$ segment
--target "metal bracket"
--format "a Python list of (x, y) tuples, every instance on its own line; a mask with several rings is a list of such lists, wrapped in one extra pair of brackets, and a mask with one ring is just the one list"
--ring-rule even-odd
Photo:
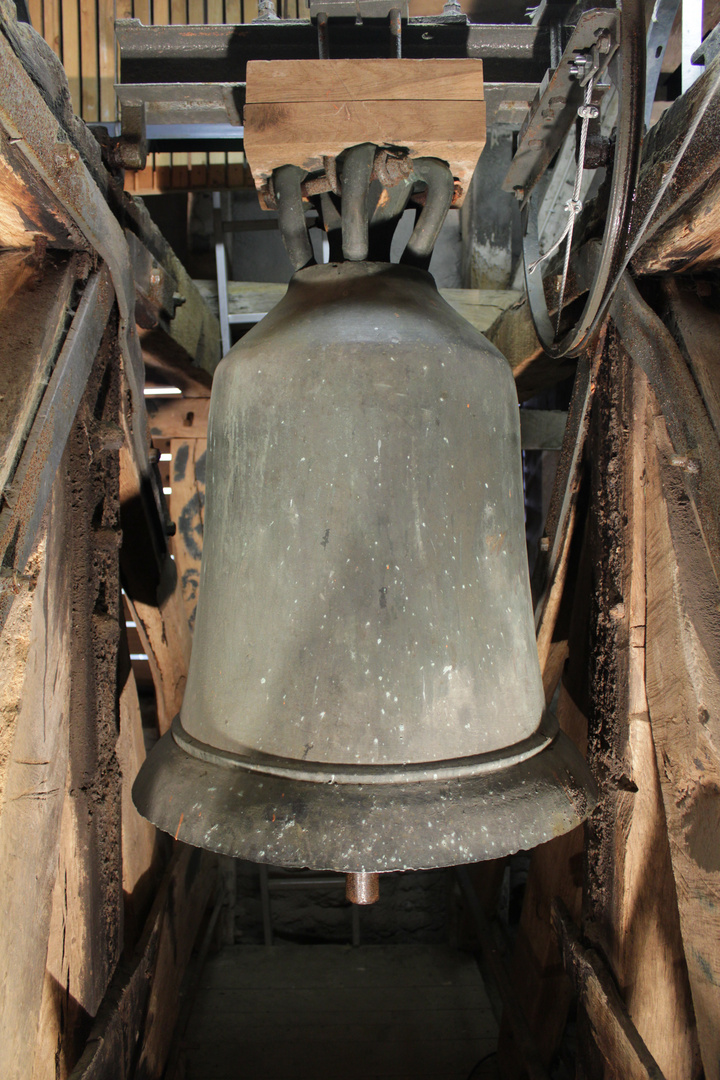
[(135, 171), (144, 170), (147, 158), (146, 101), (123, 101), (121, 105), (121, 134), (112, 150), (113, 161), (117, 166)]
[(575, 120), (583, 99), (582, 88), (592, 74), (599, 77), (606, 68), (619, 44), (619, 26), (617, 10), (609, 9), (592, 9), (581, 16), (556, 69), (547, 71), (519, 135), (518, 148), (503, 185), (503, 190), (515, 193), (517, 198), (525, 204), (531, 191), (550, 164)]

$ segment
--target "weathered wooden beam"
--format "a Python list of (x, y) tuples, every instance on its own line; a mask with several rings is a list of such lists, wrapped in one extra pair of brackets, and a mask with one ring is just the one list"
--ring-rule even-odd
[(717, 81), (720, 70), (720, 57), (717, 57), (691, 87), (667, 109), (645, 137), (633, 216), (633, 230), (639, 229), (652, 205), (669, 167), (678, 152), (708, 93), (712, 91), (707, 108), (673, 176), (666, 193), (652, 216), (639, 248), (632, 261), (632, 270), (638, 274), (698, 270), (715, 264), (720, 258), (720, 87)]
[[(39, 1080), (53, 1075), (56, 1057), (71, 1067), (81, 1051), (85, 1035), (84, 1018), (96, 1014), (118, 960), (123, 940), (122, 846), (121, 841), (122, 780), (117, 764), (117, 654), (119, 635), (119, 549), (117, 441), (109, 448), (105, 439), (109, 427), (118, 432), (119, 382), (114, 326), (107, 330), (69, 438), (64, 461), (69, 480), (69, 539), (64, 557), (71, 585), (72, 619), (70, 662), (69, 756), (51, 918), (47, 946), (45, 985), (33, 1074)], [(58, 986), (67, 994), (63, 1009), (58, 1009)]]
[(717, 839), (720, 816), (720, 654), (717, 631), (720, 592), (697, 516), (687, 496), (680, 469), (673, 465), (674, 450), (656, 404), (651, 401), (646, 449), (647, 583), (646, 677), (648, 702), (679, 911), (679, 918), (704, 1071), (707, 1080), (718, 1080), (720, 1072), (720, 864)]
[(87, 278), (86, 256), (66, 256), (38, 258), (26, 252), (5, 252), (0, 257), (0, 493), (4, 491), (12, 475), (66, 334), (69, 317), (72, 310), (76, 285)]
[[(481, 332), (486, 332), (503, 310), (520, 300), (523, 294), (517, 290), (449, 289), (444, 288), (439, 290), (442, 297)], [(228, 286), (228, 314), (248, 317), (267, 313), (281, 300), (287, 290), (287, 286), (279, 283), (259, 282), (241, 282), (229, 281)], [(218, 310), (218, 296), (217, 281), (198, 278), (194, 283), (202, 297), (215, 314)]]
[(678, 277), (663, 278), (663, 293), (668, 305), (669, 319), (664, 320), (671, 330), (692, 373), (716, 435), (720, 440), (720, 356), (717, 349), (720, 338), (720, 312), (717, 308), (717, 295), (708, 285), (702, 297), (698, 294), (701, 286)]
[(72, 630), (72, 586), (68, 570), (67, 547), (71, 534), (68, 508), (69, 492), (63, 477), (55, 487), (48, 525), (46, 553), (34, 593), (26, 665), (13, 673), (22, 688), (14, 732), (4, 732), (4, 738), (11, 738), (9, 760), (6, 767), (0, 828), (0, 855), (4, 872), (0, 876), (0, 1016), (0, 1075), (6, 1080), (28, 1080), (32, 1067), (32, 1051), (35, 1041), (42, 998), (53, 888), (58, 867), (58, 847), (68, 759), (68, 739)]
[(630, 1017), (612, 978), (597, 952), (584, 946), (578, 931), (562, 901), (556, 901), (552, 908), (552, 918), (566, 971), (571, 978), (575, 991), (585, 1006), (597, 1044), (614, 1075), (625, 1080), (665, 1080), (664, 1075), (642, 1040)]
[[(39, 243), (44, 247), (76, 250), (88, 247), (76, 225), (52, 191), (40, 178), (18, 148), (18, 142), (0, 130), (0, 249), (32, 249)], [(64, 148), (56, 151), (61, 165), (64, 153), (77, 153), (66, 143)]]
[(693, 504), (716, 579), (720, 584), (720, 445), (697, 386), (677, 343), (658, 315), (645, 303), (629, 275), (624, 274), (611, 309), (611, 315), (628, 352), (644, 371), (659, 402), (673, 446), (675, 467), (681, 475), (686, 492)]
[[(43, 396), (16, 470), (4, 492), (4, 504), (0, 514), (0, 550), (4, 567), (22, 572), (33, 545), (71, 428), (101, 341), (114, 299), (107, 272), (103, 269), (94, 273), (89, 280)], [(7, 612), (7, 597), (0, 596), (0, 625)]]

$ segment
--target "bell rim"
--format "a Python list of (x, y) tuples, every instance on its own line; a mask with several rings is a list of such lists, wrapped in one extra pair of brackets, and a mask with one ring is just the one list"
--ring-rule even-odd
[(431, 869), (498, 858), (545, 843), (581, 824), (597, 804), (597, 790), (585, 760), (569, 737), (558, 729), (553, 740), (538, 753), (515, 765), (473, 777), (377, 785), (316, 783), (243, 770), (190, 756), (168, 730), (148, 755), (133, 786), (133, 800), (140, 813), (163, 831), (188, 844), (258, 863), (350, 873)]
[(174, 741), (191, 756), (201, 760), (265, 775), (311, 783), (330, 783), (348, 785), (374, 784), (379, 785), (451, 779), (464, 779), (491, 773), (503, 768), (515, 766), (541, 752), (552, 743), (558, 730), (557, 719), (546, 709), (536, 730), (520, 742), (472, 756), (426, 762), (363, 764), (298, 760), (249, 750), (245, 753), (234, 752), (204, 743), (188, 733), (182, 724), (180, 713), (175, 718), (170, 728)]

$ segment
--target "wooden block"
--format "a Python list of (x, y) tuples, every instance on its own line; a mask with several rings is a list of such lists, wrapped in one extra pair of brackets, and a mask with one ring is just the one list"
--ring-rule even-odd
[(276, 167), (294, 163), (309, 172), (323, 171), (323, 157), (335, 157), (347, 148), (364, 142), (406, 148), (412, 157), (432, 157), (447, 161), (457, 182), (454, 206), (462, 204), (485, 141), (485, 107), (482, 88), (482, 61), (462, 60), (287, 61), (277, 62), (251, 61), (248, 65), (244, 147), (258, 189), (262, 189)]
[(448, 59), (402, 60), (389, 59), (331, 60), (248, 61), (246, 104), (262, 103), (366, 101), (381, 88), (381, 100), (462, 102), (483, 100), (483, 61), (478, 59)]

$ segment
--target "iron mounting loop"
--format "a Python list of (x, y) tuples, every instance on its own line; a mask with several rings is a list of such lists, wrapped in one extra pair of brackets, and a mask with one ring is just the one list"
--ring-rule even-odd
[(453, 177), (448, 166), (440, 160), (429, 158), (419, 158), (414, 161), (414, 177), (427, 185), (427, 197), (413, 232), (402, 256), (401, 263), (426, 268), (432, 254), (433, 249), (452, 202), (454, 191)]
[(361, 261), (367, 259), (369, 243), (368, 226), (369, 226), (368, 193), (375, 156), (376, 148), (372, 143), (365, 143), (353, 147), (347, 151), (342, 167), (341, 198), (343, 253), (346, 260)]
[(281, 235), (294, 269), (299, 270), (315, 262), (303, 206), (301, 185), (306, 173), (296, 165), (285, 165), (273, 171), (273, 185)]

